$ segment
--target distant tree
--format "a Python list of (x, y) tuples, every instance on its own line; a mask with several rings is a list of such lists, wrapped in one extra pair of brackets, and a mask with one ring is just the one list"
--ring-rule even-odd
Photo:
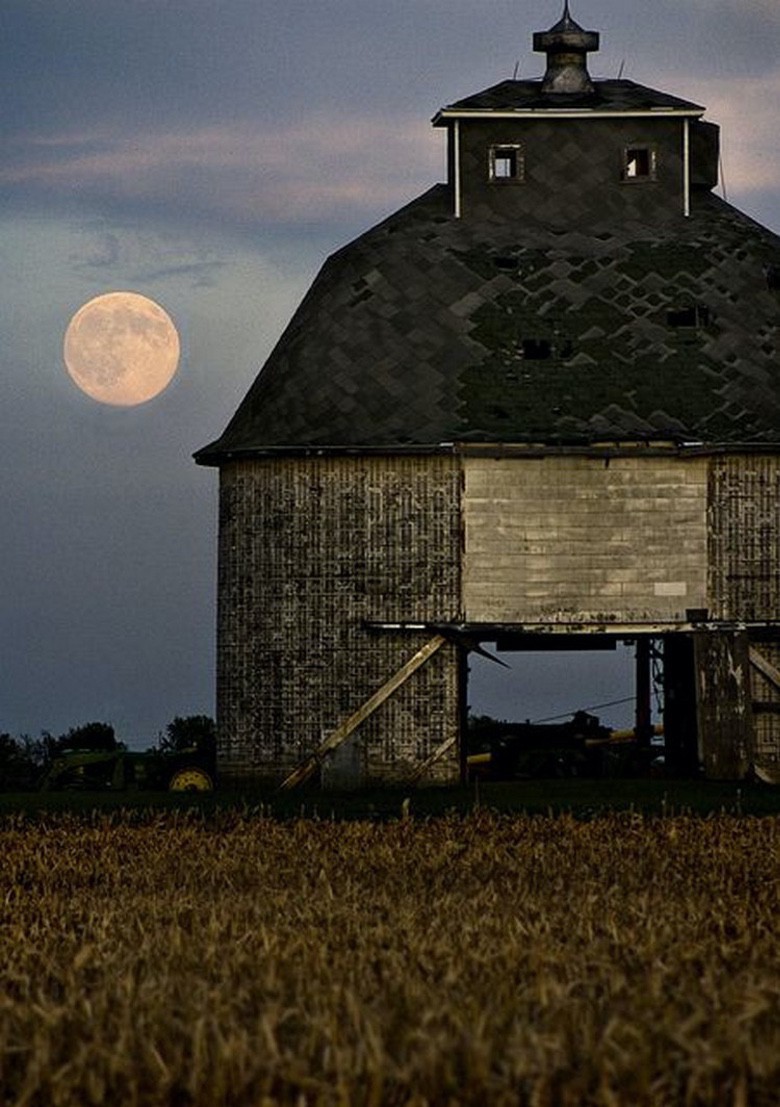
[(184, 717), (177, 716), (167, 726), (164, 734), (159, 735), (157, 748), (162, 752), (171, 753), (195, 749), (198, 753), (212, 756), (216, 748), (216, 730), (214, 720), (207, 715), (193, 715)]
[(121, 747), (116, 738), (113, 726), (99, 722), (91, 722), (71, 729), (54, 741), (53, 754), (76, 750), (95, 752), (111, 752)]
[(45, 765), (47, 760), (47, 751), (44, 739), (44, 735), (37, 739), (33, 739), (28, 734), (23, 734), (15, 739), (16, 743), (25, 759), (30, 763), (39, 769)]
[(19, 752), (16, 740), (6, 733), (0, 733), (0, 767), (17, 758)]
[(0, 790), (8, 791), (27, 790), (35, 787), (40, 773), (41, 762), (34, 757), (34, 744), (27, 738), (16, 739), (4, 732), (0, 737)]

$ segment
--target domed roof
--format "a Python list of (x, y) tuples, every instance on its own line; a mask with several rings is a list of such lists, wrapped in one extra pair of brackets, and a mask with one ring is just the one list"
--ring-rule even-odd
[(534, 51), (547, 53), (547, 70), (543, 80), (543, 91), (561, 94), (572, 94), (595, 91), (587, 69), (586, 54), (599, 50), (600, 35), (596, 32), (586, 31), (571, 18), (568, 0), (565, 0), (564, 15), (549, 31), (537, 33), (533, 36)]
[(221, 438), (195, 455), (199, 463), (217, 464), (230, 457), (285, 451), (334, 449), (427, 450), (458, 442), (586, 444), (607, 439), (780, 444), (780, 239), (710, 193), (696, 193), (692, 215), (658, 225), (609, 223), (565, 230), (497, 218), (458, 220), (451, 214), (451, 194), (439, 185), (330, 257)]

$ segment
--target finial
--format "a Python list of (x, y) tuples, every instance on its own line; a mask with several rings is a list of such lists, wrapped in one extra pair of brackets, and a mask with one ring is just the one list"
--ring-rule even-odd
[(533, 34), (533, 50), (547, 53), (547, 69), (542, 84), (542, 92), (568, 94), (593, 93), (594, 87), (587, 70), (587, 53), (599, 50), (599, 33), (586, 31), (571, 18), (569, 0), (564, 0), (564, 9), (562, 17), (549, 31)]

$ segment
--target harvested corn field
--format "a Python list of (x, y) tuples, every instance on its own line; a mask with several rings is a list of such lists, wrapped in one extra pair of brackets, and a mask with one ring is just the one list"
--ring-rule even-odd
[(45, 816), (38, 822), (17, 818), (2, 823), (0, 1050), (1, 1103), (29, 1107), (85, 1107), (90, 1104), (252, 1107), (323, 1105), (543, 1105), (775, 1104), (780, 1075), (780, 944), (777, 939), (780, 819), (675, 816), (655, 819), (624, 813), (595, 818), (500, 816), (477, 812), (467, 817), (390, 822), (276, 821), (250, 814)]

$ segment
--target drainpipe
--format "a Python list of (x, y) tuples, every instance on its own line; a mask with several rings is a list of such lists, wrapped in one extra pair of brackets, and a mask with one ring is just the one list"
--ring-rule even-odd
[(461, 218), (462, 209), (461, 202), (461, 176), (460, 153), (460, 120), (455, 118), (453, 128), (454, 194), (454, 215), (457, 219)]
[(686, 218), (690, 217), (691, 211), (691, 176), (690, 153), (690, 120), (686, 117), (683, 122), (683, 214)]

